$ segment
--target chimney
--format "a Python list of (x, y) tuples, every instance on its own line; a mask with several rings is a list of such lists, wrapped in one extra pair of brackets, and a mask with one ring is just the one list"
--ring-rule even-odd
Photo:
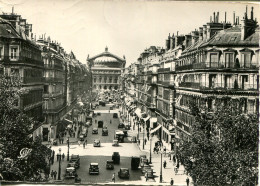
[(235, 26), (235, 10), (233, 13), (233, 23)]
[(238, 26), (239, 24), (239, 15), (237, 19), (238, 21)]
[(226, 15), (227, 15), (225, 11), (225, 24), (226, 22)]
[(12, 6), (12, 14), (14, 14), (14, 6)]
[(216, 22), (215, 11), (213, 14), (213, 22), (215, 23)]
[(253, 7), (251, 7), (251, 20), (253, 20)]
[(197, 31), (193, 31), (191, 32), (192, 40), (192, 44), (193, 46), (196, 42), (198, 37), (198, 32)]
[(203, 41), (203, 27), (199, 27), (199, 42)]
[(169, 50), (170, 48), (170, 32), (169, 35), (167, 39), (166, 40), (166, 50)]
[(210, 22), (212, 22), (212, 16), (210, 16)]
[(173, 33), (172, 37), (170, 39), (170, 49), (174, 49), (175, 48), (175, 44), (174, 33)]
[(219, 23), (219, 12), (217, 12), (217, 15), (216, 22)]
[(203, 41), (206, 41), (207, 39), (207, 25), (203, 25)]
[(185, 35), (185, 44), (184, 42), (185, 48), (186, 48), (190, 46), (191, 44), (191, 35)]
[(248, 6), (246, 4), (246, 8), (245, 19), (247, 19), (247, 12)]

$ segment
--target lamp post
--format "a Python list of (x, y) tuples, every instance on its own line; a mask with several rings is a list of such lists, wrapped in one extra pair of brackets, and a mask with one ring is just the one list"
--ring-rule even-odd
[(143, 122), (143, 151), (144, 149), (144, 144), (145, 146), (144, 139), (145, 128), (145, 124)]
[(69, 150), (70, 146), (69, 141), (69, 136), (67, 140), (68, 148), (67, 157), (67, 161), (69, 161)]
[(139, 121), (137, 121), (138, 127), (138, 133), (137, 137), (139, 141)]
[(150, 165), (152, 162), (152, 152), (151, 154), (152, 146), (152, 138), (151, 131), (149, 132), (150, 134), (149, 133), (150, 137)]
[(162, 157), (163, 151), (160, 151), (161, 157), (161, 161), (160, 174), (160, 183), (162, 183)]
[(59, 157), (58, 155), (59, 159), (59, 163), (58, 174), (58, 180), (61, 180), (61, 148), (59, 148)]

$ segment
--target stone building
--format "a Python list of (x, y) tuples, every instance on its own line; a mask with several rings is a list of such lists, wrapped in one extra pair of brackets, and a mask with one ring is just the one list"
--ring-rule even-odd
[[(4, 73), (11, 76), (16, 76), (20, 78), (22, 87), (26, 92), (17, 100), (17, 107), (24, 111), (28, 116), (33, 118), (37, 121), (33, 127), (34, 135), (39, 134), (41, 129), (41, 125), (44, 120), (42, 116), (43, 96), (43, 74), (44, 64), (41, 58), (41, 50), (36, 44), (30, 33), (31, 25), (26, 23), (26, 20), (21, 18), (21, 16), (20, 16), (13, 13), (9, 14), (4, 14), (0, 15), (0, 62), (1, 66), (0, 69), (0, 73)], [(11, 20), (10, 22), (7, 20)]]
[[(209, 22), (204, 25), (197, 30), (185, 35), (169, 35), (166, 41), (165, 51), (159, 53), (152, 47), (144, 51), (140, 56), (135, 64), (137, 69), (134, 80), (136, 106), (135, 110), (136, 116), (142, 118), (145, 116), (151, 117), (146, 124), (151, 133), (155, 133), (159, 138), (173, 147), (177, 143), (179, 138), (188, 138), (190, 134), (190, 128), (195, 120), (190, 113), (189, 106), (192, 100), (201, 108), (205, 108), (207, 112), (214, 112), (216, 103), (220, 103), (225, 104), (227, 100), (232, 100), (232, 103), (236, 103), (244, 113), (259, 113), (259, 76), (258, 72), (259, 66), (259, 26), (254, 18), (254, 13), (252, 8), (250, 18), (247, 14), (247, 10), (239, 25), (239, 18), (234, 16), (233, 24), (227, 21), (225, 12), (225, 20), (221, 22), (219, 19), (219, 13), (214, 13)], [(130, 80), (125, 73), (124, 83), (126, 88), (132, 86)], [(129, 107), (127, 112), (134, 112)]]
[(126, 62), (125, 57), (121, 58), (109, 52), (107, 47), (106, 47), (104, 52), (93, 57), (88, 57), (87, 61), (92, 75), (92, 91), (96, 92), (100, 91), (109, 90), (120, 90), (121, 88), (121, 73), (124, 68), (125, 68), (125, 64)]

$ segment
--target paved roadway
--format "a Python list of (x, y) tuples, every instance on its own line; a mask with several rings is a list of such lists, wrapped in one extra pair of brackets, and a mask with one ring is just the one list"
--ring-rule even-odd
[[(102, 183), (111, 182), (112, 175), (115, 171), (116, 177), (116, 182), (133, 181), (140, 181), (142, 175), (140, 170), (131, 170), (131, 156), (139, 156), (145, 153), (140, 151), (136, 143), (120, 143), (119, 147), (111, 146), (114, 138), (114, 131), (118, 130), (119, 118), (113, 118), (113, 112), (118, 110), (108, 113), (108, 109), (110, 106), (103, 107), (99, 106), (96, 110), (105, 111), (101, 115), (93, 119), (93, 125), (89, 127), (87, 138), (87, 144), (85, 150), (81, 144), (80, 146), (75, 144), (70, 146), (70, 154), (80, 154), (80, 167), (77, 171), (79, 178), (81, 178), (83, 184), (92, 183)], [(121, 157), (120, 164), (115, 166), (115, 170), (108, 170), (105, 168), (106, 164), (106, 160), (111, 160), (113, 152), (119, 152)], [(109, 134), (108, 136), (102, 136), (102, 129), (98, 127), (99, 133), (97, 134), (92, 134), (92, 128), (97, 127), (97, 123), (95, 123), (95, 119), (98, 121), (103, 119), (105, 127), (105, 124), (108, 128)], [(130, 172), (130, 179), (126, 180), (118, 178), (117, 174), (120, 168), (129, 168)], [(100, 173), (99, 175), (89, 175), (89, 166), (91, 162), (99, 163)], [(53, 148), (57, 153), (59, 148), (67, 155), (67, 146), (54, 146)], [(100, 139), (101, 143), (101, 147), (93, 147), (93, 143), (94, 139)], [(67, 160), (62, 163), (62, 178), (63, 178), (67, 164)], [(64, 179), (64, 183), (74, 183), (74, 179)], [(130, 136), (132, 131), (129, 131)], [(111, 124), (109, 123), (111, 119)], [(54, 163), (57, 164), (57, 162)]]

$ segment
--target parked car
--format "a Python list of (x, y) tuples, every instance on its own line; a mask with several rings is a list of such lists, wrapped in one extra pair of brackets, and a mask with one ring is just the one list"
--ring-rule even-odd
[(140, 157), (132, 156), (131, 161), (131, 169), (133, 170), (137, 170), (140, 164)]
[(98, 163), (90, 163), (89, 172), (89, 174), (99, 174), (99, 170)]
[(92, 134), (98, 134), (98, 129), (97, 128), (93, 128), (92, 130)]
[(106, 165), (106, 169), (108, 169), (113, 170), (114, 169), (114, 165), (112, 160), (107, 160)]
[(76, 168), (79, 168), (80, 166), (80, 159), (79, 155), (73, 155), (72, 153), (70, 161), (71, 163), (75, 163), (76, 164)]
[(120, 168), (119, 172), (118, 173), (118, 177), (121, 178), (128, 178), (128, 180), (130, 176), (129, 169), (127, 168)]
[(94, 142), (93, 146), (96, 147), (100, 147), (101, 145), (101, 143), (99, 139), (95, 139)]
[(113, 152), (112, 159), (115, 165), (116, 164), (120, 164), (120, 156), (119, 152)]
[(151, 166), (149, 165), (144, 165), (141, 170), (143, 175), (144, 174), (145, 174), (146, 171), (151, 170), (152, 170)]
[(76, 169), (73, 167), (70, 167), (66, 168), (65, 174), (65, 178), (76, 178), (74, 177), (78, 174), (76, 174)]
[(124, 128), (126, 126), (122, 123), (119, 123), (118, 126), (118, 130), (120, 128)]
[(102, 132), (102, 136), (108, 136), (108, 129), (104, 129), (103, 127)]
[(118, 118), (118, 114), (116, 113), (114, 113), (113, 116), (113, 118)]
[(98, 121), (98, 128), (103, 128), (103, 121)]

